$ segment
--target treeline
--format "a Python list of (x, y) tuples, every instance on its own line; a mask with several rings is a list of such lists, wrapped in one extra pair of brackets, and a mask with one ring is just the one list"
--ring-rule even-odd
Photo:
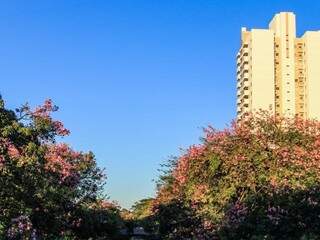
[(147, 199), (137, 203), (133, 210), (135, 220), (151, 232), (156, 232), (161, 239), (194, 239), (198, 240), (215, 239), (219, 240), (276, 239), (303, 240), (320, 239), (320, 123), (316, 121), (303, 120), (298, 118), (290, 119), (272, 117), (268, 112), (261, 112), (254, 115), (249, 115), (243, 121), (233, 122), (231, 126), (224, 130), (216, 130), (211, 127), (205, 129), (201, 144), (192, 146), (175, 159), (170, 160), (166, 165), (158, 183), (158, 190), (155, 199)]
[[(206, 128), (200, 144), (189, 147), (179, 156), (168, 161), (163, 167), (157, 186), (156, 198), (144, 199), (136, 203), (130, 211), (126, 210), (107, 200), (102, 191), (106, 180), (103, 170), (98, 167), (93, 153), (76, 151), (60, 140), (69, 133), (62, 123), (52, 118), (52, 113), (58, 110), (49, 99), (42, 105), (32, 110), (27, 104), (13, 111), (6, 108), (0, 97), (0, 239), (23, 240), (58, 239), (62, 240), (91, 239), (126, 239), (135, 234), (146, 239), (179, 240), (248, 240), (299, 239), (303, 240), (320, 239), (320, 122), (294, 118), (290, 119), (274, 117), (266, 112), (251, 115), (223, 130), (217, 130), (211, 127)], [(137, 234), (135, 229), (142, 230)]]
[(4, 102), (0, 97), (0, 239), (30, 240), (45, 239), (115, 239), (123, 225), (119, 207), (105, 199), (102, 193), (102, 188), (105, 182), (105, 174), (97, 165), (93, 154), (76, 151), (66, 144), (57, 141), (58, 137), (68, 136), (69, 132), (62, 123), (53, 119), (51, 113), (58, 110), (49, 99), (43, 105), (31, 110), (27, 104), (14, 111), (5, 108)]

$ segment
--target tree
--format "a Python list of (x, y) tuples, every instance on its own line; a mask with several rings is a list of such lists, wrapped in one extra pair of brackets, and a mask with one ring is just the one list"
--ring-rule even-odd
[(154, 218), (153, 215), (153, 207), (154, 199), (152, 198), (147, 198), (139, 201), (134, 204), (131, 209), (132, 217), (134, 227), (143, 227), (146, 232), (151, 233), (151, 234), (156, 232), (157, 230), (157, 223)]
[(168, 211), (173, 208), (171, 204), (179, 203), (183, 208), (174, 207), (173, 210), (192, 213), (198, 223), (194, 229), (187, 221), (191, 216), (175, 213), (184, 228), (189, 229), (194, 239), (320, 239), (320, 196), (319, 192), (320, 174), (320, 125), (318, 121), (304, 120), (297, 118), (286, 119), (272, 116), (266, 111), (248, 116), (240, 121), (232, 123), (231, 127), (224, 130), (217, 130), (210, 127), (205, 129), (201, 144), (190, 146), (176, 161), (169, 172), (170, 180), (160, 185), (155, 202), (155, 210), (168, 206)]
[(14, 112), (5, 108), (4, 102), (0, 97), (0, 237), (11, 239), (34, 239), (38, 238), (49, 239), (57, 239), (61, 237), (74, 236), (81, 240), (81, 236), (76, 236), (84, 221), (78, 213), (87, 206), (97, 203), (98, 198), (102, 197), (101, 192), (105, 178), (103, 171), (97, 166), (93, 153), (86, 153), (73, 150), (70, 146), (57, 140), (69, 134), (69, 130), (65, 128), (61, 122), (53, 119), (51, 114), (59, 109), (49, 100), (45, 101), (44, 105), (33, 110), (26, 104)]

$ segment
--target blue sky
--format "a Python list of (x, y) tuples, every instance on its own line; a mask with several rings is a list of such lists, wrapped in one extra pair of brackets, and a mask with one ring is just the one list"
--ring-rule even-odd
[(60, 106), (60, 112), (56, 114), (72, 132), (71, 136), (63, 139), (77, 149), (86, 151), (91, 149), (96, 155), (99, 165), (106, 168), (108, 179), (106, 190), (111, 199), (118, 200), (122, 206), (128, 207), (136, 200), (153, 195), (155, 185), (152, 180), (157, 178), (159, 165), (171, 155), (179, 155), (179, 149), (198, 142), (202, 127), (210, 124), (218, 128), (226, 126), (235, 116), (235, 58), (240, 40), (240, 30), (241, 26), (260, 28), (265, 28), (274, 14), (280, 11), (294, 11), (297, 16), (298, 35), (307, 30), (320, 30), (320, 2), (312, 0), (264, 1), (164, 0), (59, 0), (19, 1), (9, 0), (0, 2), (0, 91), (11, 109), (28, 101), (33, 106), (42, 103), (44, 99), (51, 98)]

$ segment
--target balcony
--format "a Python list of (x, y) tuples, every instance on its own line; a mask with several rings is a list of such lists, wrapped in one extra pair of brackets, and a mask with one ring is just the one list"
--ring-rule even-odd
[(244, 72), (242, 77), (243, 77), (244, 80), (247, 81), (249, 80), (249, 73), (248, 72)]

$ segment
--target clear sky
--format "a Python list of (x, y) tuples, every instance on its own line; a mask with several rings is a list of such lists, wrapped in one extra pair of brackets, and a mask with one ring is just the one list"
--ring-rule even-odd
[(106, 190), (111, 199), (118, 200), (122, 206), (128, 207), (136, 200), (153, 195), (155, 185), (152, 180), (157, 178), (159, 165), (171, 155), (177, 155), (180, 148), (198, 142), (202, 127), (210, 124), (218, 128), (226, 126), (235, 116), (236, 103), (235, 57), (240, 41), (240, 27), (245, 26), (251, 28), (265, 28), (275, 13), (282, 11), (294, 11), (297, 16), (298, 34), (308, 30), (320, 29), (320, 2), (315, 0), (234, 1), (200, 0), (54, 0), (26, 1), (4, 0), (0, 2), (0, 91), (11, 109), (27, 101), (33, 106), (42, 103), (45, 98), (52, 98), (60, 108), (60, 112), (56, 115), (72, 131), (72, 135), (65, 140), (78, 150), (92, 150), (96, 155), (99, 165), (106, 168), (108, 179)]

